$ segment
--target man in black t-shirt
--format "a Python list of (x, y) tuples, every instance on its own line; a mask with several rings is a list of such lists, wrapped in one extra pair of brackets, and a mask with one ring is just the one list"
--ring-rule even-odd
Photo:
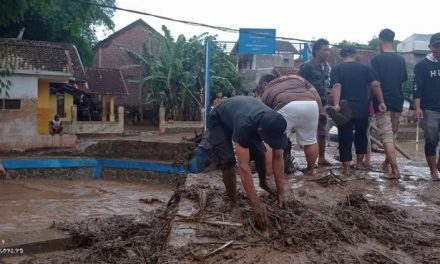
[(373, 70), (368, 66), (360, 62), (356, 61), (356, 50), (352, 47), (345, 47), (341, 49), (340, 56), (344, 59), (342, 63), (334, 67), (331, 73), (331, 80), (333, 101), (336, 111), (340, 111), (340, 100), (344, 99), (348, 102), (351, 112), (351, 119), (346, 123), (338, 126), (338, 136), (340, 160), (343, 166), (342, 174), (347, 176), (351, 175), (350, 161), (352, 160), (353, 129), (355, 130), (354, 139), (357, 157), (356, 167), (359, 169), (365, 169), (363, 162), (365, 154), (367, 153), (367, 146), (368, 140), (367, 135), (369, 107), (369, 91), (368, 87), (371, 86), (372, 91), (379, 101), (379, 110), (382, 112), (386, 111), (386, 107), (384, 103), (379, 83), (375, 78)]
[(255, 215), (255, 220), (258, 227), (265, 230), (268, 224), (266, 209), (260, 200), (254, 187), (249, 163), (251, 159), (255, 160), (255, 164), (260, 178), (260, 186), (268, 191), (265, 180), (266, 175), (265, 154), (263, 140), (273, 149), (272, 160), (273, 171), (278, 194), (278, 202), (281, 207), (285, 199), (284, 186), (284, 168), (283, 151), (287, 144), (286, 127), (286, 122), (282, 115), (274, 111), (255, 98), (244, 96), (237, 96), (224, 100), (212, 110), (208, 117), (208, 140), (210, 147), (208, 151), (208, 156), (222, 171), (223, 180), (234, 211), (237, 209), (236, 179), (235, 166), (237, 156), (239, 174), (244, 188), (246, 192)]
[(414, 118), (418, 121), (422, 121), (422, 126), (424, 131), (425, 143), (425, 155), (430, 171), (433, 180), (440, 180), (439, 177), (438, 171), (440, 171), (440, 154), (438, 161), (436, 157), (436, 149), (439, 141), (440, 123), (440, 32), (431, 35), (429, 47), (432, 52), (416, 64), (414, 70), (414, 109), (415, 107)]
[[(380, 82), (385, 104), (388, 111), (384, 113), (378, 112), (378, 100), (373, 97), (373, 103), (376, 114), (376, 118), (378, 130), (378, 134), (382, 141), (385, 150), (386, 158), (382, 166), (385, 172), (385, 178), (390, 179), (400, 179), (400, 174), (396, 160), (396, 154), (394, 142), (394, 137), (398, 130), (399, 120), (402, 111), (404, 98), (402, 88), (403, 83), (407, 80), (407, 75), (406, 64), (403, 58), (394, 51), (394, 39), (395, 33), (389, 29), (383, 29), (379, 35), (379, 44), (381, 53), (373, 58), (371, 62), (372, 67), (375, 72), (377, 80)], [(391, 172), (389, 169), (391, 166)]]

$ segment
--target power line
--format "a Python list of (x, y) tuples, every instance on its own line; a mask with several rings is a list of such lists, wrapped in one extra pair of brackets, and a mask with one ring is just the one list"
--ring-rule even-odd
[[(149, 16), (165, 20), (181, 23), (187, 24), (188, 25), (205, 27), (215, 29), (221, 31), (233, 33), (238, 33), (241, 31), (238, 29), (230, 28), (228, 27), (216, 26), (203, 23), (195, 22), (184, 20), (176, 19), (158, 15), (153, 14), (145, 12), (113, 6), (86, 1), (84, 0), (69, 0), (72, 1), (77, 2), (85, 4), (97, 6), (102, 8), (106, 8), (116, 10), (143, 15)], [(276, 39), (289, 40), (311, 43), (314, 41), (295, 38), (285, 37), (276, 37)]]

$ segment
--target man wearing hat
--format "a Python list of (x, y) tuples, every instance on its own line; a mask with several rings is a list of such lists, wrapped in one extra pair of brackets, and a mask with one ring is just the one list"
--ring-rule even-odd
[(429, 54), (415, 65), (414, 72), (414, 110), (415, 108), (414, 117), (417, 121), (421, 121), (422, 127), (424, 131), (425, 143), (425, 155), (430, 171), (433, 180), (440, 181), (438, 172), (440, 169), (440, 155), (437, 161), (436, 148), (439, 142), (440, 122), (440, 32), (431, 35), (429, 47), (432, 53)]
[(273, 169), (278, 195), (278, 202), (281, 207), (284, 201), (284, 171), (283, 150), (287, 144), (286, 127), (286, 122), (282, 115), (274, 111), (255, 98), (244, 96), (237, 96), (224, 100), (211, 111), (208, 117), (208, 140), (210, 147), (208, 151), (208, 156), (222, 171), (222, 176), (233, 210), (236, 210), (238, 206), (236, 188), (236, 179), (235, 164), (238, 163), (238, 170), (243, 187), (248, 197), (255, 216), (255, 221), (258, 228), (266, 230), (268, 223), (267, 214), (264, 204), (260, 201), (253, 183), (249, 162), (253, 158), (260, 178), (260, 186), (270, 192), (265, 181), (266, 172), (265, 161), (265, 152), (263, 141), (273, 149)]

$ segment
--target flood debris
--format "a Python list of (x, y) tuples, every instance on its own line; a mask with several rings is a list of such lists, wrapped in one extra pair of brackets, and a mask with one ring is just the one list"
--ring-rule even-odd
[[(283, 209), (279, 208), (274, 197), (265, 193), (260, 197), (267, 206), (270, 228), (268, 234), (262, 234), (253, 227), (252, 212), (245, 195), (239, 191), (241, 214), (238, 221), (231, 216), (223, 188), (208, 188), (204, 186), (179, 189), (169, 203), (168, 207), (143, 216), (121, 216), (104, 219), (95, 218), (76, 223), (56, 223), (55, 228), (70, 231), (79, 248), (61, 255), (44, 258), (32, 258), (21, 263), (293, 263), (297, 261), (303, 263), (440, 263), (440, 223), (411, 218), (405, 210), (378, 202), (373, 202), (359, 192), (351, 192), (333, 205), (323, 204), (308, 204), (290, 196)], [(166, 243), (171, 224), (181, 221), (195, 223), (194, 232), (201, 239), (179, 248), (169, 247)], [(187, 199), (200, 208), (192, 215), (184, 217), (177, 215), (176, 204), (183, 199)]]
[(307, 181), (313, 181), (323, 187), (327, 187), (331, 185), (342, 185), (347, 181), (343, 179), (340, 177), (342, 176), (335, 173), (334, 172), (331, 168), (329, 174), (325, 175), (320, 177), (307, 179)]

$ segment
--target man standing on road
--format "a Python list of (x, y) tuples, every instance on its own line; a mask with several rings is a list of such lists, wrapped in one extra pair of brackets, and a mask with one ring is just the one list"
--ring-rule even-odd
[(424, 131), (425, 143), (425, 155), (430, 171), (433, 180), (440, 180), (438, 172), (440, 169), (440, 154), (438, 161), (436, 155), (436, 149), (439, 141), (440, 123), (440, 32), (431, 35), (429, 47), (432, 53), (429, 54), (415, 65), (414, 72), (414, 109), (415, 107), (414, 118), (418, 121), (422, 121), (422, 126)]
[(215, 163), (222, 172), (223, 181), (233, 209), (237, 211), (238, 207), (236, 188), (236, 178), (235, 165), (238, 161), (238, 169), (242, 184), (248, 197), (255, 216), (256, 226), (265, 231), (268, 225), (268, 220), (265, 206), (258, 197), (252, 178), (249, 163), (251, 159), (255, 160), (255, 164), (260, 178), (260, 186), (270, 192), (265, 183), (266, 172), (265, 159), (265, 152), (263, 141), (273, 149), (272, 163), (275, 182), (277, 189), (279, 206), (282, 207), (285, 199), (284, 187), (285, 183), (283, 151), (287, 144), (286, 123), (282, 115), (274, 111), (255, 98), (243, 96), (237, 96), (222, 100), (210, 113), (208, 117), (208, 140), (209, 145), (207, 153), (208, 158)]
[(357, 169), (365, 169), (363, 162), (367, 149), (368, 140), (367, 135), (369, 108), (369, 85), (373, 93), (378, 98), (379, 104), (379, 111), (386, 112), (386, 106), (384, 104), (379, 82), (375, 78), (373, 70), (368, 66), (360, 62), (356, 61), (356, 50), (352, 47), (343, 47), (340, 52), (343, 62), (334, 67), (331, 74), (332, 93), (334, 106), (335, 111), (340, 111), (340, 102), (342, 98), (347, 101), (351, 111), (351, 118), (347, 123), (338, 125), (338, 136), (340, 160), (342, 163), (342, 174), (347, 176), (351, 175), (350, 163), (352, 159), (353, 129), (354, 129), (354, 140), (357, 157), (356, 166)]
[[(312, 84), (318, 92), (321, 99), (322, 104), (324, 107), (328, 104), (327, 95), (328, 88), (330, 88), (330, 66), (328, 62), (330, 55), (329, 41), (320, 37), (313, 45), (312, 52), (313, 58), (309, 61), (301, 65), (299, 75), (301, 76)], [(327, 131), (327, 120), (324, 118), (320, 119), (318, 124), (317, 139), (319, 150), (318, 161), (318, 165), (329, 166), (333, 165), (325, 158), (325, 151)]]
[[(387, 108), (387, 112), (382, 113), (378, 111), (379, 101), (374, 97), (373, 102), (378, 130), (378, 135), (382, 141), (386, 157), (382, 167), (385, 172), (385, 178), (390, 179), (400, 179), (400, 174), (396, 160), (396, 154), (394, 140), (396, 134), (398, 130), (399, 120), (403, 107), (404, 98), (403, 94), (402, 85), (407, 79), (407, 73), (406, 64), (403, 58), (394, 51), (394, 39), (395, 33), (389, 29), (383, 29), (379, 35), (379, 43), (381, 54), (375, 56), (371, 61), (372, 68), (375, 72), (377, 80), (380, 82), (385, 104)], [(388, 169), (391, 165), (391, 171)]]

